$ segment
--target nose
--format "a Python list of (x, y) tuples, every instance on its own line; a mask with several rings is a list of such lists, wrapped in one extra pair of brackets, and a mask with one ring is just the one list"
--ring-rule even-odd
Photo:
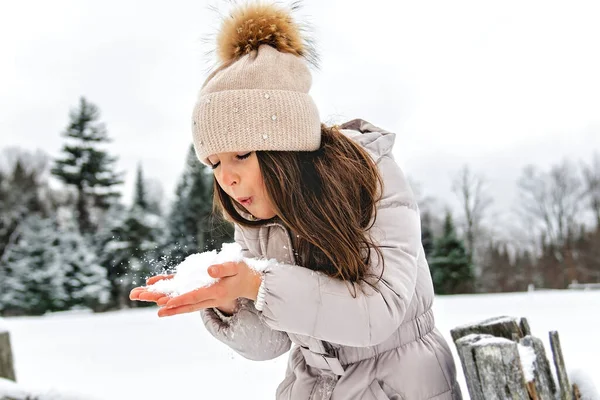
[(221, 172), (221, 178), (224, 184), (228, 186), (233, 186), (239, 184), (240, 179), (239, 174), (238, 174), (233, 170), (231, 168), (227, 169), (228, 168), (223, 168)]

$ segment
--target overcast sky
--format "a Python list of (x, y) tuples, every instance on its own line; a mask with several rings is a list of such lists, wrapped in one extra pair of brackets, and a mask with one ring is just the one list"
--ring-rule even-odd
[[(517, 176), (527, 162), (546, 167), (565, 158), (586, 161), (600, 148), (600, 4), (596, 1), (390, 1), (307, 0), (301, 16), (310, 17), (321, 56), (321, 70), (315, 71), (312, 93), (325, 122), (338, 122), (359, 117), (398, 134), (394, 154), (406, 173), (421, 185), (422, 192), (452, 202), (451, 178), (464, 163), (486, 176), (499, 209), (513, 205)], [(130, 201), (136, 164), (141, 161), (147, 177), (161, 181), (167, 196), (171, 197), (191, 140), (190, 117), (197, 93), (213, 60), (202, 56), (208, 48), (200, 39), (215, 32), (218, 20), (206, 6), (224, 2), (196, 0), (150, 1), (110, 0), (0, 1), (0, 149), (9, 146), (43, 150), (54, 156), (59, 153), (70, 110), (82, 95), (99, 107), (113, 142), (110, 148), (119, 158), (118, 168), (128, 171), (124, 195)]]

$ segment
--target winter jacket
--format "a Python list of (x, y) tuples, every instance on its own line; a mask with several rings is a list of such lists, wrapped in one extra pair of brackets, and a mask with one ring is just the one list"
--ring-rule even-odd
[[(235, 226), (235, 240), (243, 247), (245, 256), (278, 260), (264, 271), (264, 304), (260, 312), (250, 300), (240, 301), (239, 310), (229, 319), (210, 309), (201, 311), (203, 321), (212, 335), (245, 357), (254, 360), (269, 360), (284, 354), (291, 348), (286, 376), (276, 390), (276, 399), (313, 400), (319, 399), (342, 400), (357, 399), (384, 400), (461, 399), (454, 361), (447, 343), (435, 326), (432, 304), (434, 299), (432, 280), (421, 241), (420, 217), (414, 196), (402, 172), (391, 153), (396, 134), (383, 131), (362, 120), (355, 120), (341, 126), (342, 132), (363, 146), (378, 165), (384, 184), (383, 197), (378, 206), (378, 214), (371, 232), (372, 238), (381, 248), (385, 261), (384, 271), (376, 291), (366, 285), (354, 298), (344, 282), (294, 264), (294, 253), (289, 231), (284, 225), (276, 222), (253, 228)], [(380, 264), (375, 257), (371, 265)], [(379, 275), (380, 265), (374, 272)]]

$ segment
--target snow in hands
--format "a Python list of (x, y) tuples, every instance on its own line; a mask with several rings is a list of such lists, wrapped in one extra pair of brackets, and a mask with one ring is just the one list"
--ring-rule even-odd
[(235, 243), (224, 243), (220, 252), (214, 250), (206, 252), (193, 254), (189, 256), (175, 268), (174, 278), (161, 280), (151, 285), (147, 286), (147, 290), (151, 292), (168, 294), (168, 296), (173, 297), (204, 287), (210, 286), (220, 280), (211, 277), (208, 273), (208, 266), (230, 262), (239, 262), (243, 261), (251, 268), (258, 272), (263, 271), (272, 261), (263, 259), (247, 258), (243, 257), (241, 245)]

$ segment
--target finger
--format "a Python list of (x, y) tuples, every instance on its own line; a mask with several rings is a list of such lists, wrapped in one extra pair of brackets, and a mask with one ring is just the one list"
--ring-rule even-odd
[(151, 301), (155, 302), (164, 297), (165, 297), (165, 294), (163, 293), (151, 292), (147, 291), (142, 293), (138, 296), (139, 300), (146, 301)]
[(141, 287), (136, 288), (132, 289), (129, 296), (130, 300), (138, 300), (140, 294), (146, 291), (146, 289)]
[(207, 300), (216, 299), (214, 285), (212, 286), (200, 288), (176, 297), (170, 299), (165, 305), (166, 308), (171, 308), (200, 303)]
[(161, 280), (170, 279), (174, 278), (174, 274), (160, 274), (162, 275), (157, 275), (149, 278), (146, 280), (146, 284), (149, 285), (151, 285)]
[(211, 277), (216, 278), (222, 278), (237, 275), (239, 267), (239, 263), (233, 262), (228, 262), (226, 263), (213, 265), (208, 268), (208, 272)]
[(159, 306), (164, 306), (171, 298), (168, 296), (164, 296), (156, 301), (156, 304)]
[(161, 317), (171, 316), (181, 314), (193, 312), (208, 308), (215, 307), (218, 305), (218, 302), (214, 300), (209, 300), (198, 303), (174, 308), (161, 308), (158, 312), (158, 316)]

